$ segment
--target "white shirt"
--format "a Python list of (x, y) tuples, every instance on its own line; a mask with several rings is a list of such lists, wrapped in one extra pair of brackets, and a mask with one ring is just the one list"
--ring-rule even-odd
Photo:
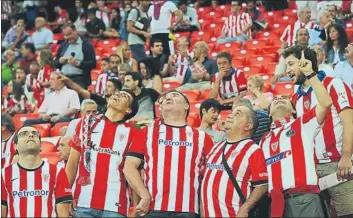
[(59, 91), (55, 91), (47, 95), (44, 100), (38, 111), (40, 113), (45, 113), (49, 115), (54, 114), (60, 114), (63, 112), (67, 109), (80, 109), (80, 104), (79, 97), (76, 91), (64, 87), (64, 88)]
[(352, 92), (352, 97), (353, 95), (353, 67), (348, 60), (344, 61), (338, 62), (334, 69), (332, 77), (335, 77), (340, 79), (348, 85)]
[(151, 34), (165, 33), (169, 33), (169, 29), (168, 29), (171, 25), (172, 14), (176, 11), (179, 10), (173, 2), (168, 2), (167, 0), (161, 8), (159, 19), (157, 20), (154, 19), (154, 5), (151, 5), (151, 6), (148, 11), (148, 16), (152, 18), (151, 23)]
[(332, 67), (330, 65), (323, 63), (318, 66), (318, 70), (321, 71), (325, 72), (326, 76), (329, 76), (334, 77), (333, 75), (333, 71), (334, 71)]
[(76, 126), (77, 126), (79, 122), (82, 118), (79, 118), (75, 119), (71, 121), (70, 122), (67, 128), (67, 130), (65, 134), (65, 136), (70, 136), (70, 137), (74, 136), (76, 128)]

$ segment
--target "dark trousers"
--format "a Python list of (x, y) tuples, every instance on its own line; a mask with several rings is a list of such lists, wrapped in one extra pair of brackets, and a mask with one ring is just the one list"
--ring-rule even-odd
[(183, 218), (181, 217), (189, 218), (200, 217), (199, 215), (195, 213), (183, 212), (164, 211), (161, 211), (151, 210), (149, 213), (144, 216), (144, 217), (148, 218), (149, 217), (153, 218), (156, 217), (175, 217)]
[(327, 217), (327, 214), (324, 207), (322, 199), (321, 199), (319, 194), (314, 194), (294, 193), (296, 194), (291, 194), (285, 195), (285, 206), (284, 217)]
[(40, 118), (38, 119), (31, 119), (25, 120), (24, 125), (25, 126), (31, 126), (37, 124), (50, 123), (53, 127), (56, 123), (65, 122), (70, 122), (72, 119), (69, 117), (63, 117), (61, 118), (57, 121), (58, 122), (53, 123), (49, 121), (44, 120)]
[(156, 34), (152, 34), (152, 42), (155, 39), (160, 39), (162, 41), (163, 49), (163, 53), (168, 56), (170, 55), (169, 40), (169, 33), (160, 33)]
[(72, 81), (80, 86), (81, 86), (81, 88), (86, 89), (89, 87), (87, 86), (91, 84), (89, 84), (87, 85), (85, 81), (88, 79), (83, 78), (86, 76), (84, 75), (76, 75), (72, 76), (68, 75), (66, 76), (72, 80)]
[(130, 45), (130, 47), (132, 54), (133, 58), (136, 59), (137, 62), (139, 62), (146, 58), (145, 47), (143, 44), (133, 44), (135, 45)]

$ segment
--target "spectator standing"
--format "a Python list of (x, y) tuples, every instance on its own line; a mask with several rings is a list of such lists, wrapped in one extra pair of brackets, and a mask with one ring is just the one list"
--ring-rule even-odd
[(48, 123), (55, 124), (61, 122), (67, 122), (71, 120), (73, 116), (77, 113), (80, 108), (80, 104), (78, 95), (76, 91), (67, 88), (64, 83), (60, 80), (60, 76), (57, 72), (52, 72), (50, 76), (50, 88), (55, 91), (47, 95), (38, 111), (40, 114), (40, 119), (27, 119), (24, 123), (25, 126), (30, 126), (35, 124)]
[[(347, 85), (341, 80), (330, 77), (325, 77), (315, 72), (318, 72), (315, 53), (311, 50), (305, 50), (307, 59), (311, 59), (313, 76), (319, 78), (323, 85), (327, 90), (329, 95), (333, 102), (331, 108), (328, 108), (328, 114), (324, 124), (315, 139), (315, 149), (314, 158), (316, 165), (316, 169), (317, 173), (320, 178), (333, 173), (337, 173), (338, 179), (347, 178), (352, 175), (351, 169), (352, 167), (353, 129), (353, 98)], [(320, 103), (320, 95), (325, 91), (315, 91), (315, 87), (311, 79), (304, 76), (305, 71), (298, 67), (300, 52), (305, 49), (301, 47), (293, 47), (292, 49), (288, 49), (285, 54), (287, 65), (288, 73), (294, 83), (299, 85), (295, 95), (293, 96), (292, 100), (296, 107), (296, 111), (299, 116), (304, 116), (307, 114)], [(349, 181), (328, 189), (330, 197), (334, 204), (335, 209), (338, 216), (343, 216), (353, 214), (353, 205), (349, 202), (353, 202), (353, 181)]]
[(264, 29), (267, 27), (267, 21), (265, 20), (259, 20), (261, 15), (261, 11), (258, 9), (257, 8), (254, 1), (252, 0), (247, 0), (246, 4), (246, 8), (244, 12), (248, 13), (251, 19), (253, 24), (251, 29), (256, 31)]
[(121, 19), (120, 12), (119, 8), (112, 8), (110, 17), (111, 16), (108, 27), (106, 28), (109, 28), (105, 31), (103, 33), (104, 36), (110, 38), (119, 38), (120, 36)]
[(217, 62), (213, 59), (208, 56), (209, 49), (207, 43), (204, 41), (200, 41), (195, 43), (193, 50), (194, 57), (189, 59), (189, 66), (184, 76), (183, 85), (176, 89), (180, 91), (187, 90), (198, 90), (202, 91), (208, 88), (211, 88), (211, 84), (210, 82), (212, 77), (217, 73), (218, 69)]
[(12, 164), (13, 159), (16, 153), (16, 149), (14, 144), (13, 139), (15, 132), (15, 128), (14, 123), (11, 116), (9, 114), (3, 113), (1, 115), (1, 147), (2, 151), (1, 160), (1, 169), (8, 166)]
[[(40, 51), (38, 55), (38, 62), (40, 69), (37, 79), (38, 84), (39, 88), (40, 86), (41, 96), (43, 96), (43, 101), (45, 96), (51, 92), (50, 88), (50, 73), (54, 71), (53, 64), (53, 60), (51, 50), (46, 49), (41, 51)], [(38, 105), (39, 109), (40, 105)]]
[[(264, 155), (261, 149), (255, 142), (250, 139), (257, 126), (257, 121), (255, 112), (245, 106), (239, 106), (234, 108), (232, 113), (228, 117), (225, 126), (227, 136), (227, 140), (214, 145), (206, 161), (206, 165), (201, 186), (201, 211), (203, 211), (202, 217), (248, 217), (251, 209), (255, 207), (263, 196), (267, 195), (267, 188), (268, 178)], [(235, 189), (234, 184), (231, 180), (231, 175), (235, 180), (246, 200), (243, 203), (240, 195)]]
[(345, 52), (345, 56), (347, 60), (338, 63), (335, 68), (332, 76), (340, 79), (346, 83), (350, 88), (352, 92), (352, 97), (353, 95), (353, 43), (351, 43), (346, 47)]
[(58, 50), (56, 60), (55, 58), (54, 64), (55, 68), (59, 68), (63, 74), (69, 77), (73, 80), (83, 88), (87, 88), (91, 83), (91, 79), (90, 74), (91, 70), (96, 67), (96, 58), (95, 51), (91, 43), (87, 40), (82, 39), (78, 34), (74, 25), (69, 24), (63, 28), (63, 32), (65, 40), (60, 46)]
[(220, 102), (223, 108), (224, 109), (228, 109), (234, 103), (235, 97), (239, 96), (241, 97), (245, 96), (247, 89), (247, 81), (245, 75), (243, 71), (232, 67), (231, 64), (232, 59), (230, 54), (226, 52), (222, 52), (218, 54), (216, 59), (219, 70), (219, 72), (215, 74), (212, 80), (212, 89), (210, 95), (211, 98), (216, 98), (220, 97), (222, 99)]
[(2, 11), (1, 18), (1, 24), (2, 28), (1, 29), (1, 33), (4, 34), (11, 28), (11, 20), (10, 18), (13, 12), (13, 2), (9, 0), (5, 1), (2, 1), (1, 8), (1, 13)]
[(202, 130), (208, 134), (212, 139), (214, 144), (218, 144), (218, 143), (226, 140), (226, 134), (223, 132), (213, 129), (213, 125), (218, 121), (218, 117), (220, 113), (221, 109), (221, 104), (215, 99), (207, 99), (201, 103), (200, 110), (201, 126), (200, 124), (199, 130)]
[(146, 88), (151, 88), (161, 94), (163, 90), (163, 82), (161, 77), (159, 73), (159, 70), (152, 58), (145, 58), (147, 59), (143, 59), (139, 64), (139, 71), (143, 79), (143, 86)]
[(5, 112), (11, 115), (12, 116), (16, 114), (22, 114), (27, 112), (28, 106), (27, 98), (25, 97), (24, 92), (22, 85), (19, 81), (12, 81), (12, 94), (5, 99), (3, 104)]
[(85, 26), (86, 26), (87, 15), (86, 14), (86, 9), (83, 8), (83, 2), (80, 0), (76, 0), (75, 2), (77, 17), (75, 22), (74, 23), (78, 32), (80, 36), (84, 36), (85, 35), (87, 31)]
[(96, 2), (97, 6), (97, 10), (95, 12), (96, 17), (101, 20), (102, 20), (105, 26), (108, 27), (111, 20), (111, 16), (109, 8), (105, 6), (105, 1), (103, 0), (97, 0)]
[(144, 0), (140, 1), (140, 2), (139, 6), (134, 9), (131, 9), (131, 10), (128, 15), (127, 21), (128, 41), (128, 45), (130, 46), (132, 53), (133, 57), (139, 62), (140, 61), (146, 57), (145, 48), (145, 41), (150, 38), (150, 32), (149, 34), (148, 29), (150, 26), (150, 22), (147, 13), (147, 11), (149, 7), (151, 1)]
[(20, 66), (22, 66), (25, 70), (26, 74), (30, 73), (29, 72), (29, 68), (31, 63), (35, 61), (36, 61), (35, 53), (36, 51), (35, 47), (33, 43), (26, 43), (21, 46), (21, 53), (23, 58), (20, 62)]
[(7, 85), (7, 83), (11, 80), (15, 79), (15, 75), (16, 71), (18, 68), (19, 67), (17, 63), (15, 63), (15, 58), (16, 60), (15, 53), (15, 52), (11, 50), (6, 50), (4, 54), (5, 58), (5, 63), (2, 64), (1, 69), (1, 80), (3, 85)]
[(180, 0), (177, 5), (178, 5), (178, 9), (182, 12), (183, 16), (183, 20), (181, 21), (179, 25), (172, 26), (172, 30), (177, 32), (184, 31), (194, 31), (199, 30), (200, 26), (198, 20), (198, 16), (196, 11), (194, 8), (187, 6), (187, 1), (185, 0)]
[(251, 18), (249, 14), (244, 12), (241, 12), (241, 4), (242, 4), (240, 0), (236, 0), (238, 1), (232, 1), (231, 4), (231, 13), (227, 19), (226, 19), (222, 29), (222, 33), (220, 38), (217, 41), (217, 43), (223, 43), (235, 41), (239, 41), (243, 42), (248, 39), (251, 39), (251, 32), (252, 22)]
[[(204, 132), (187, 126), (186, 121), (189, 113), (190, 105), (186, 96), (179, 92), (173, 90), (168, 92), (162, 102), (162, 115), (164, 119), (160, 121), (156, 121), (152, 126), (144, 128), (134, 139), (126, 155), (127, 156), (123, 172), (130, 186), (138, 195), (141, 199), (135, 207), (138, 215), (148, 217), (165, 216), (177, 216), (196, 217), (199, 213), (199, 200), (200, 172), (206, 157), (209, 154), (213, 144), (211, 138)], [(146, 174), (143, 181), (140, 177), (139, 167), (143, 161)]]
[(89, 21), (86, 23), (87, 35), (90, 39), (101, 39), (105, 36), (103, 34), (106, 29), (106, 27), (104, 23), (101, 19), (97, 18), (95, 13), (96, 13), (94, 9), (90, 9), (87, 14), (88, 16)]
[(43, 49), (51, 49), (51, 48), (53, 41), (53, 32), (49, 29), (45, 27), (46, 23), (46, 22), (45, 18), (41, 17), (37, 17), (35, 21), (35, 27), (36, 31), (33, 33), (31, 37), (37, 51), (39, 51)]
[(18, 51), (24, 43), (30, 42), (31, 39), (29, 34), (25, 31), (25, 22), (23, 19), (19, 19), (16, 21), (16, 25), (10, 28), (7, 32), (1, 45), (10, 50), (13, 50)]
[(122, 172), (125, 160), (124, 157), (130, 145), (138, 130), (136, 128), (125, 122), (134, 116), (138, 110), (138, 104), (133, 93), (123, 90), (112, 95), (108, 101), (108, 109), (103, 116), (84, 116), (77, 126), (74, 137), (69, 143), (71, 149), (69, 158), (67, 163), (66, 170), (70, 184), (75, 186), (74, 199), (77, 200), (77, 207), (73, 212), (75, 217), (85, 217), (89, 216), (100, 217), (126, 217), (130, 206), (127, 183)]
[(344, 53), (345, 49), (349, 43), (347, 35), (344, 29), (344, 28), (337, 24), (333, 24), (328, 27), (327, 28), (328, 36), (329, 34), (327, 41), (327, 51), (328, 63), (331, 64), (336, 65), (338, 62), (347, 60), (345, 59)]
[(268, 110), (268, 108), (272, 101), (273, 97), (273, 96), (272, 92), (268, 92), (264, 93), (263, 94), (264, 84), (262, 77), (258, 75), (254, 76), (252, 76), (248, 78), (247, 83), (248, 95), (244, 96), (244, 98), (249, 99), (254, 107), (255, 109)]
[(56, 21), (48, 23), (53, 31), (53, 33), (61, 33), (62, 31), (62, 29), (61, 28), (68, 24), (70, 20), (69, 18), (69, 14), (68, 14), (67, 10), (63, 9), (62, 6), (58, 5), (57, 4), (54, 8), (54, 11), (57, 15)]
[(155, 110), (155, 103), (158, 99), (160, 94), (156, 91), (154, 89), (148, 88), (143, 88), (142, 85), (142, 77), (139, 73), (135, 72), (127, 72), (125, 76), (125, 80), (124, 87), (132, 91), (135, 95), (139, 105), (139, 109), (137, 113), (133, 119), (134, 121), (151, 120), (155, 118), (156, 117)]
[(183, 16), (182, 12), (178, 9), (174, 3), (169, 1), (163, 0), (155, 0), (152, 4), (148, 10), (148, 16), (151, 17), (151, 32), (152, 40), (158, 39), (162, 41), (163, 49), (163, 53), (168, 56), (170, 55), (169, 40), (169, 34), (171, 26), (171, 20), (173, 15), (177, 16), (176, 17), (175, 25), (179, 25), (183, 20)]
[(150, 49), (152, 54), (151, 57), (156, 60), (154, 60), (155, 63), (159, 63), (159, 71), (162, 77), (167, 76), (168, 72), (168, 56), (163, 53), (163, 42), (159, 39), (152, 39), (150, 43)]
[(126, 43), (122, 44), (117, 48), (117, 53), (121, 59), (122, 61), (122, 63), (128, 64), (132, 69), (135, 72), (139, 71), (138, 70), (138, 65), (137, 61), (133, 58), (131, 56), (131, 51), (130, 46)]
[(68, 144), (71, 139), (71, 137), (67, 136), (63, 136), (62, 138), (61, 136), (58, 142), (58, 146), (57, 149), (60, 157), (60, 161), (56, 164), (60, 167), (65, 168), (70, 154), (71, 148)]
[[(18, 163), (7, 167), (2, 170), (2, 198), (2, 211), (1, 216), (5, 218), (7, 214), (12, 217), (36, 217), (41, 216), (48, 217), (52, 216), (65, 217), (69, 217), (69, 205), (72, 201), (72, 195), (65, 170), (42, 160), (39, 155), (41, 142), (40, 133), (33, 127), (23, 127), (14, 134), (14, 141), (18, 155)], [(15, 199), (21, 197), (21, 201)]]
[(97, 105), (95, 101), (91, 99), (84, 99), (81, 104), (80, 115), (81, 117), (73, 120), (69, 123), (65, 136), (70, 136), (70, 137), (74, 136), (75, 132), (75, 130), (82, 117), (85, 117), (87, 115), (96, 115), (97, 113)]

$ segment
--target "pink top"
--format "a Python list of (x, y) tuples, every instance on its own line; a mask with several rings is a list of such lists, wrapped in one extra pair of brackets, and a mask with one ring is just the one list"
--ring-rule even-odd
[[(245, 99), (249, 99), (254, 106), (259, 106), (260, 104), (258, 100), (258, 99), (253, 100), (251, 96), (252, 95), (248, 95), (244, 96)], [(263, 94), (268, 101), (271, 102), (272, 102), (273, 98), (273, 93), (269, 92), (265, 92), (267, 93), (263, 93)]]

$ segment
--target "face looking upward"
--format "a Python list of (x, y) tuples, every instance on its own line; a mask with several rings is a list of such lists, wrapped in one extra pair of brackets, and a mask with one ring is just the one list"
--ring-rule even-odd
[(240, 130), (243, 131), (249, 131), (252, 129), (253, 125), (249, 122), (249, 118), (251, 113), (251, 111), (248, 107), (244, 106), (238, 106), (233, 109), (231, 114), (227, 117), (225, 124), (225, 128), (226, 132), (232, 132)]
[(40, 144), (41, 146), (40, 137), (40, 133), (33, 127), (28, 126), (22, 128), (17, 132), (18, 140), (16, 147), (17, 150), (20, 155), (25, 153), (29, 154), (38, 155), (40, 151)]
[(133, 96), (127, 92), (123, 91), (116, 91), (109, 99), (107, 104), (108, 108), (110, 108), (114, 109), (114, 110), (122, 113), (127, 114), (131, 113), (132, 110), (131, 110), (130, 106), (133, 100)]

